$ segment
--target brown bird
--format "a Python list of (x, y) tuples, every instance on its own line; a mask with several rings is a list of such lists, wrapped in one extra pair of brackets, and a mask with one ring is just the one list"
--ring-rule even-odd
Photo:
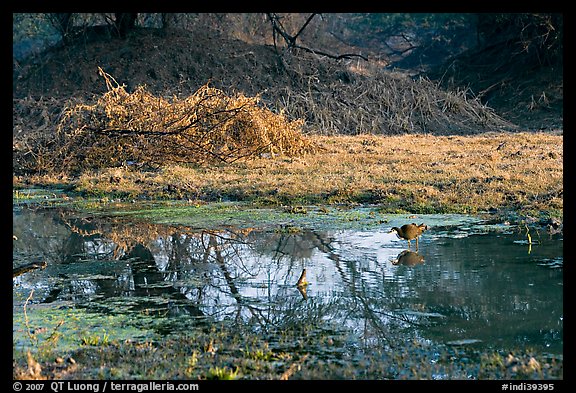
[(306, 279), (306, 269), (303, 269), (299, 279), (296, 285), (297, 286), (305, 286), (309, 284)]
[(428, 226), (423, 223), (419, 225), (413, 223), (410, 224), (406, 224), (400, 227), (401, 228), (395, 227), (392, 228), (389, 233), (395, 232), (398, 238), (403, 239), (408, 241), (408, 248), (410, 248), (410, 240), (416, 239), (416, 250), (418, 250), (418, 238), (424, 231), (428, 229)]

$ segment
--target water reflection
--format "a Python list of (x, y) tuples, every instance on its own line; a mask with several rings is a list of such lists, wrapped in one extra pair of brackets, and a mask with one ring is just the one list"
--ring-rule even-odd
[[(31, 288), (35, 290), (35, 301), (44, 303), (73, 302), (78, 306), (105, 313), (143, 313), (174, 321), (186, 321), (182, 328), (212, 321), (228, 321), (268, 332), (300, 324), (330, 326), (348, 331), (362, 345), (392, 345), (390, 332), (401, 332), (419, 339), (449, 342), (468, 340), (496, 348), (501, 345), (521, 345), (546, 348), (551, 352), (562, 353), (562, 269), (543, 267), (544, 261), (562, 260), (562, 244), (557, 236), (545, 239), (528, 254), (523, 246), (513, 242), (521, 235), (494, 233), (453, 237), (450, 230), (430, 230), (420, 241), (419, 252), (409, 251), (384, 228), (374, 231), (297, 229), (279, 226), (268, 230), (230, 228), (198, 231), (185, 227), (132, 222), (127, 219), (84, 216), (64, 209), (40, 210), (21, 208), (13, 212), (15, 266), (34, 260), (47, 262), (46, 268), (14, 278), (14, 309), (21, 307)], [(304, 270), (309, 285), (297, 286)], [(162, 324), (166, 330), (177, 331), (179, 324)]]
[(408, 250), (404, 250), (399, 254), (396, 259), (392, 261), (392, 265), (397, 265), (414, 266), (418, 265), (423, 264), (425, 260), (424, 257), (417, 252), (413, 252)]

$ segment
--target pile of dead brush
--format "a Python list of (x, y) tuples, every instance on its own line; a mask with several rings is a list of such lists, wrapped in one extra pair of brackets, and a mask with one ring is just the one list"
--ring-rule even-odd
[(268, 96), (275, 95), (276, 106), (281, 108), (292, 118), (302, 118), (306, 120), (308, 131), (317, 134), (379, 134), (392, 135), (412, 133), (430, 133), (438, 135), (457, 134), (475, 134), (489, 131), (514, 130), (517, 126), (495, 114), (493, 110), (471, 95), (469, 91), (460, 89), (446, 90), (439, 88), (438, 84), (424, 77), (413, 78), (404, 74), (384, 70), (378, 67), (366, 65), (344, 68), (340, 65), (326, 61), (322, 68), (311, 65), (303, 66), (304, 60), (299, 59), (297, 64), (293, 62), (286, 67), (292, 75), (293, 85), (278, 86), (276, 90), (269, 89)]
[(314, 147), (302, 133), (303, 120), (288, 120), (283, 113), (274, 113), (261, 104), (259, 97), (249, 97), (239, 94), (228, 96), (222, 91), (205, 84), (194, 93), (183, 99), (174, 98), (170, 100), (151, 94), (143, 84), (130, 93), (100, 68), (100, 75), (106, 80), (107, 90), (94, 104), (78, 103), (71, 105), (60, 114), (56, 128), (53, 133), (43, 131), (25, 133), (25, 138), (15, 142), (15, 171), (32, 172), (80, 172), (87, 169), (133, 165), (155, 167), (172, 163), (188, 163), (195, 164), (219, 162), (229, 163), (242, 159), (276, 155), (297, 155), (313, 151)]

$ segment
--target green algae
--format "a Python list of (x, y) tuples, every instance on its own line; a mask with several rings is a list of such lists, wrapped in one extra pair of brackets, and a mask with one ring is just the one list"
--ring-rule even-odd
[(131, 205), (127, 208), (117, 207), (105, 209), (98, 209), (97, 213), (103, 215), (127, 217), (156, 224), (181, 225), (195, 229), (234, 227), (235, 228), (274, 228), (278, 231), (293, 231), (299, 228), (312, 228), (318, 230), (330, 229), (341, 230), (347, 229), (366, 230), (384, 227), (400, 226), (414, 221), (424, 222), (429, 226), (448, 228), (458, 226), (468, 226), (485, 232), (486, 226), (483, 230), (479, 229), (487, 223), (481, 215), (457, 214), (421, 214), (417, 215), (404, 213), (380, 213), (377, 206), (327, 206), (269, 207), (256, 207), (250, 204), (238, 202), (219, 202), (192, 205), (176, 202), (139, 205)]
[(28, 351), (38, 355), (41, 359), (56, 355), (69, 354), (90, 343), (96, 345), (104, 343), (119, 343), (132, 341), (141, 342), (157, 338), (156, 333), (146, 327), (147, 318), (143, 316), (135, 320), (134, 316), (123, 314), (106, 314), (90, 312), (82, 308), (77, 308), (70, 304), (50, 303), (52, 304), (26, 304), (21, 307), (13, 307), (13, 349), (15, 353), (24, 353)]
[(28, 188), (24, 189), (13, 189), (13, 206), (15, 207), (23, 205), (52, 206), (71, 205), (72, 200), (65, 190), (62, 188)]
[[(22, 205), (35, 205), (51, 207), (66, 206), (76, 210), (81, 215), (125, 217), (157, 224), (182, 225), (198, 229), (225, 227), (245, 228), (279, 226), (303, 227), (321, 229), (368, 229), (389, 225), (394, 226), (420, 220), (429, 226), (442, 227), (449, 227), (472, 224), (478, 232), (509, 230), (500, 223), (507, 221), (520, 224), (527, 218), (514, 211), (502, 211), (493, 213), (481, 212), (474, 209), (447, 208), (443, 206), (421, 208), (415, 203), (410, 210), (394, 209), (382, 204), (359, 204), (355, 203), (304, 205), (266, 205), (256, 202), (240, 202), (228, 201), (212, 202), (177, 200), (156, 200), (116, 198), (112, 196), (92, 197), (84, 197), (77, 193), (72, 193), (63, 188), (29, 188), (13, 190), (13, 204), (16, 208)], [(555, 214), (544, 212), (532, 215), (542, 223)]]

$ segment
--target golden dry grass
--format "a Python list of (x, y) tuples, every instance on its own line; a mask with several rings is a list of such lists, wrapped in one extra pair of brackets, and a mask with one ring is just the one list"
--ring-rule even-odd
[(228, 163), (263, 154), (272, 155), (280, 154), (290, 156), (312, 151), (314, 148), (302, 134), (303, 119), (289, 120), (283, 112), (275, 113), (260, 102), (260, 97), (248, 97), (240, 93), (230, 96), (222, 91), (205, 84), (191, 95), (183, 99), (175, 97), (171, 100), (150, 93), (143, 84), (130, 93), (99, 67), (100, 74), (105, 80), (108, 91), (93, 104), (80, 103), (71, 105), (64, 111), (57, 125), (55, 135), (43, 128), (14, 137), (15, 169), (20, 172), (33, 172), (55, 173), (61, 171), (69, 173), (80, 173), (85, 170), (120, 166), (130, 161), (153, 167), (172, 164), (209, 163), (219, 161)]
[[(87, 171), (74, 182), (78, 190), (94, 195), (111, 193), (136, 198), (140, 196), (213, 200), (221, 198), (276, 204), (337, 203), (377, 203), (386, 211), (403, 211), (419, 213), (476, 212), (491, 209), (521, 211), (525, 213), (551, 212), (555, 215), (562, 215), (563, 201), (563, 136), (558, 134), (531, 133), (496, 133), (471, 136), (442, 136), (420, 135), (384, 136), (310, 136), (311, 141), (318, 146), (318, 152), (298, 157), (277, 156), (227, 164), (196, 166), (169, 165), (156, 172), (139, 172), (123, 168), (113, 168), (97, 171)], [(46, 183), (54, 180), (37, 178), (29, 180)]]

